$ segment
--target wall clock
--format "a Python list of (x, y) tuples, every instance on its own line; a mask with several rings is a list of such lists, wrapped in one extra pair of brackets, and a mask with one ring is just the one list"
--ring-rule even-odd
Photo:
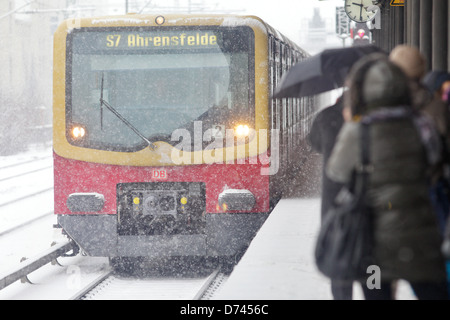
[(356, 22), (365, 22), (373, 19), (377, 12), (375, 11), (366, 10), (371, 6), (373, 6), (373, 0), (345, 0), (345, 4), (344, 8), (346, 13), (350, 19)]

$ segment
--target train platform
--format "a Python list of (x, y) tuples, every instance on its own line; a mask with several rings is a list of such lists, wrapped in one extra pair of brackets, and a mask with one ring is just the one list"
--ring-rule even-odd
[(275, 208), (253, 240), (243, 257), (235, 267), (226, 283), (216, 295), (216, 299), (233, 300), (267, 300), (279, 299), (283, 300), (292, 299), (331, 299), (329, 280), (318, 272), (315, 266), (313, 258), (313, 248), (320, 221), (320, 198), (310, 199), (282, 199)]
[[(313, 255), (315, 242), (320, 224), (320, 198), (292, 198), (290, 199), (282, 199), (275, 208), (253, 240), (248, 249), (240, 261), (235, 267), (227, 281), (221, 289), (214, 297), (218, 300), (328, 300), (332, 299), (329, 279), (321, 274), (316, 268)], [(400, 281), (398, 285), (397, 299), (404, 300), (410, 300), (415, 298), (408, 284)], [(359, 284), (355, 283), (353, 300), (359, 300), (363, 299), (362, 291)]]

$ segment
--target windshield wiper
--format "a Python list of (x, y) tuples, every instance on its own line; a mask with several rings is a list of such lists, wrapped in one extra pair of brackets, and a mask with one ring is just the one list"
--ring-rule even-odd
[(126, 119), (113, 107), (105, 100), (103, 98), (104, 78), (104, 74), (102, 73), (101, 87), (100, 106), (100, 107), (105, 106), (120, 120), (143, 140), (147, 143), (150, 149), (155, 150), (156, 146), (150, 141), (135, 127)]

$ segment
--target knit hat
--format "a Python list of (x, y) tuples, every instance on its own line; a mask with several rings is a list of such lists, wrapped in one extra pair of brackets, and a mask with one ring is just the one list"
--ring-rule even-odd
[(419, 80), (425, 75), (426, 69), (426, 60), (423, 54), (415, 47), (404, 45), (398, 45), (390, 52), (389, 59), (400, 67), (405, 74), (409, 77), (413, 79)]
[(411, 101), (411, 96), (408, 78), (401, 68), (381, 55), (377, 54), (372, 54), (359, 60), (352, 68), (347, 79), (349, 89), (345, 94), (345, 105), (351, 108), (353, 115), (361, 115), (379, 107), (392, 107), (402, 105), (409, 105)]
[(439, 90), (443, 83), (447, 81), (450, 81), (450, 75), (448, 72), (442, 71), (429, 71), (424, 78), (423, 82), (431, 92), (435, 92), (435, 91)]
[(365, 75), (364, 82), (362, 89), (363, 97), (366, 103), (370, 106), (376, 107), (377, 106), (391, 106), (400, 105), (406, 103), (410, 94), (409, 90), (407, 77), (398, 66), (385, 60), (380, 60), (373, 64), (373, 66), (369, 69)]

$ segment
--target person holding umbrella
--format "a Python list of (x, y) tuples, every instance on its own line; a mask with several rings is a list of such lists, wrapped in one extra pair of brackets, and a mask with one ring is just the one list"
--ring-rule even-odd
[(430, 169), (440, 161), (440, 140), (433, 123), (427, 118), (412, 109), (412, 95), (407, 77), (401, 69), (385, 57), (377, 55), (371, 55), (355, 65), (348, 78), (349, 88), (344, 97), (345, 122), (339, 134), (326, 168), (326, 173), (332, 180), (343, 183), (348, 183), (361, 160), (360, 139), (362, 122), (369, 123), (369, 144), (371, 169), (369, 179), (366, 202), (373, 209), (374, 261), (379, 270), (380, 287), (370, 288), (362, 280), (361, 284), (366, 299), (393, 299), (392, 285), (398, 278), (408, 281), (419, 299), (448, 299), (444, 260), (440, 250), (441, 238), (428, 192), (428, 182)]
[[(337, 136), (342, 126), (344, 121), (342, 113), (343, 111), (343, 100), (341, 95), (334, 104), (321, 110), (316, 116), (313, 121), (309, 135), (307, 137), (307, 141), (314, 150), (322, 155), (322, 160), (321, 211), (321, 221), (323, 221), (327, 212), (333, 203), (337, 195), (343, 186), (343, 184), (329, 179), (325, 173), (325, 164), (328, 160), (334, 145)], [(331, 279), (331, 292), (335, 300), (352, 300), (353, 294), (353, 282), (339, 279)]]
[[(343, 87), (346, 75), (354, 63), (367, 54), (382, 51), (374, 46), (362, 46), (333, 49), (328, 49), (295, 65), (284, 75), (279, 86), (276, 91), (274, 98), (310, 96)], [(312, 149), (322, 155), (321, 196), (321, 221), (323, 221), (328, 210), (333, 203), (336, 196), (344, 184), (329, 179), (325, 173), (325, 165), (333, 148), (337, 136), (343, 124), (343, 100), (341, 95), (334, 104), (319, 111), (313, 121), (307, 140)], [(351, 300), (353, 295), (353, 282), (330, 278), (332, 295), (335, 300)]]

